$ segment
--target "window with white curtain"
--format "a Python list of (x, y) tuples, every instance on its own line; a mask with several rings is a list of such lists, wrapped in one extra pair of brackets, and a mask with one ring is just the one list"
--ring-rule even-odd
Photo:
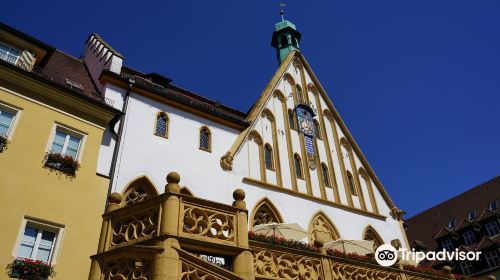
[(55, 131), (53, 139), (50, 150), (51, 153), (56, 153), (71, 157), (76, 160), (78, 156), (80, 149), (83, 136), (79, 134), (70, 131), (62, 127), (58, 126)]
[(49, 264), (54, 262), (56, 258), (57, 247), (60, 243), (60, 239), (62, 234), (62, 227), (50, 225), (27, 219), (19, 240), (19, 244), (17, 248), (16, 257), (42, 261)]

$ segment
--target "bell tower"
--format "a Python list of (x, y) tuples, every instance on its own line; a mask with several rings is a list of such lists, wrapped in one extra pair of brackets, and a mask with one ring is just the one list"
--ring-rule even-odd
[(290, 52), (294, 51), (300, 51), (299, 44), (301, 37), (301, 33), (297, 31), (296, 27), (293, 23), (289, 21), (284, 19), (284, 12), (283, 10), (284, 4), (281, 4), (281, 12), (280, 10), (281, 17), (281, 21), (275, 24), (275, 30), (273, 33), (272, 39), (271, 46), (275, 48), (277, 54), (278, 62), (280, 65)]

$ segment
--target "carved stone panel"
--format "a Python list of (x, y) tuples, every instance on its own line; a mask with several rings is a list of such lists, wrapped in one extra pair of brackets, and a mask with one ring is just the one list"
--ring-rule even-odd
[(195, 235), (229, 241), (235, 241), (235, 216), (225, 213), (209, 209), (203, 209), (194, 205), (184, 204), (183, 225), (183, 232)]
[(338, 263), (333, 263), (332, 268), (333, 275), (333, 279), (350, 280), (402, 280), (399, 273), (388, 272), (381, 270), (372, 269), (360, 266)]
[(254, 263), (256, 278), (263, 277), (267, 279), (285, 279), (308, 280), (324, 279), (322, 271), (321, 260), (308, 257), (284, 253), (262, 249), (256, 249), (254, 252)]
[(159, 210), (157, 206), (152, 208), (146, 209), (139, 211), (135, 211), (131, 215), (115, 217), (111, 219), (112, 235), (111, 246), (115, 246), (124, 243), (126, 243), (140, 239), (144, 239), (148, 237), (152, 237), (157, 231), (158, 215)]
[(279, 223), (283, 223), (283, 221), (279, 213), (272, 204), (271, 202), (266, 199), (265, 199), (256, 206), (251, 225), (254, 226), (262, 224)]
[(151, 262), (149, 259), (135, 258), (116, 258), (118, 259), (109, 260), (105, 262), (103, 272), (104, 280), (112, 280), (121, 279), (126, 280), (151, 280)]

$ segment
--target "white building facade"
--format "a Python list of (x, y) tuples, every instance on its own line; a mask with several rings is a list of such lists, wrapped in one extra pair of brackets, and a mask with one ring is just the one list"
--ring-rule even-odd
[(149, 192), (163, 193), (166, 174), (173, 171), (180, 173), (183, 191), (201, 198), (229, 204), (233, 201), (232, 192), (239, 187), (245, 191), (250, 220), (249, 225), (272, 222), (297, 223), (311, 233), (310, 241), (314, 241), (314, 231), (320, 226), (330, 233), (330, 239), (377, 239), (377, 243), (391, 243), (409, 247), (402, 224), (402, 211), (397, 209), (351, 135), (299, 49), (300, 34), (288, 20), (276, 24), (276, 31), (273, 35), (273, 45), (277, 50), (280, 67), (248, 113), (239, 112), (172, 85), (168, 79), (156, 74), (145, 74), (122, 65), (124, 59), (97, 35), (89, 36), (84, 57), (95, 83), (99, 85), (105, 97), (114, 100), (114, 106), (125, 114), (108, 129), (101, 146), (98, 173), (111, 178), (110, 192), (121, 192), (126, 199), (140, 199)]

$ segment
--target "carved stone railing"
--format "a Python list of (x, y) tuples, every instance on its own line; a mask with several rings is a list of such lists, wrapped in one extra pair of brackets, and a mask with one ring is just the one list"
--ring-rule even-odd
[(236, 245), (237, 225), (238, 220), (237, 218), (238, 212), (236, 208), (217, 203), (202, 200), (188, 196), (184, 196), (181, 200), (181, 208), (183, 212), (179, 217), (179, 231), (181, 236), (189, 238), (193, 238), (208, 241), (215, 241), (224, 243), (230, 245)]
[[(180, 176), (174, 172), (168, 174), (165, 193), (128, 205), (123, 205), (121, 195), (117, 193), (111, 194), (103, 219), (97, 254), (92, 257), (91, 270), (89, 276), (90, 280), (138, 279), (142, 280), (193, 279), (253, 279), (253, 259), (248, 247), (248, 215), (244, 201), (245, 193), (241, 190), (237, 190), (233, 193), (234, 201), (232, 206), (202, 199), (180, 193)], [(216, 253), (230, 260), (232, 272), (202, 259), (201, 255), (209, 256)], [(196, 255), (187, 251), (203, 253)]]
[(111, 232), (111, 236), (109, 240), (109, 249), (118, 246), (130, 245), (159, 236), (158, 235), (159, 229), (159, 215), (161, 207), (161, 197), (149, 200), (139, 204), (135, 204), (124, 208), (118, 209), (110, 213), (105, 214), (103, 218), (109, 220), (109, 231)]
[(416, 280), (432, 279), (437, 280), (450, 279), (448, 278), (438, 277), (391, 267), (383, 267), (376, 264), (362, 262), (340, 257), (326, 255), (326, 252), (318, 253), (299, 250), (277, 246), (255, 241), (250, 241), (250, 249), (252, 250), (254, 258), (254, 267), (255, 279), (267, 279), (320, 280)]
[(350, 264), (332, 261), (331, 262), (331, 266), (333, 279), (359, 279), (374, 280), (378, 279), (387, 280), (398, 280), (402, 279), (401, 273), (384, 270), (379, 268), (375, 268), (364, 266)]
[(234, 201), (232, 206), (194, 197), (180, 193), (180, 176), (176, 173), (169, 173), (164, 193), (129, 205), (123, 205), (121, 195), (116, 193), (111, 194), (103, 219), (97, 254), (91, 257), (92, 261), (88, 280), (186, 280), (190, 279), (211, 280), (276, 280), (281, 279), (304, 280), (418, 280), (430, 279), (439, 280), (448, 279), (404, 270), (402, 265), (388, 268), (373, 264), (336, 256), (327, 255), (325, 249), (320, 249), (321, 253), (270, 245), (262, 242), (248, 240), (248, 215), (244, 200), (245, 194), (241, 189), (233, 192)]

